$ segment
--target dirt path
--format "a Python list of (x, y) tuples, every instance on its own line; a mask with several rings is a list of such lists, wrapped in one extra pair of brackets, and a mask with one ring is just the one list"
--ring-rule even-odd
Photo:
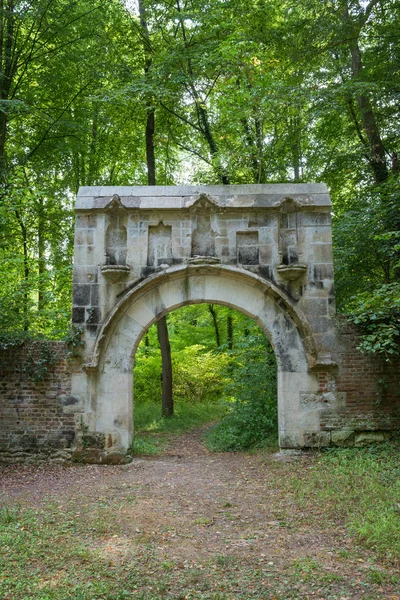
[[(324, 508), (311, 500), (309, 504), (298, 503), (287, 489), (287, 480), (305, 473), (314, 460), (314, 456), (282, 457), (278, 455), (214, 454), (208, 452), (201, 443), (199, 433), (178, 436), (166, 454), (160, 457), (137, 458), (127, 466), (92, 466), (2, 467), (0, 474), (0, 494), (4, 501), (33, 506), (42, 505), (49, 501), (56, 502), (62, 507), (75, 503), (77, 514), (84, 515), (95, 502), (102, 502), (112, 514), (118, 513), (116, 533), (106, 536), (99, 550), (117, 562), (128, 561), (133, 554), (147, 553), (146, 570), (152, 572), (156, 578), (168, 577), (165, 594), (153, 595), (151, 584), (146, 583), (143, 598), (271, 598), (370, 599), (381, 598), (399, 600), (400, 594), (392, 576), (396, 573), (390, 566), (379, 563), (373, 554), (355, 545), (343, 523), (328, 521), (324, 515)], [(211, 583), (212, 573), (217, 574), (217, 584)]]

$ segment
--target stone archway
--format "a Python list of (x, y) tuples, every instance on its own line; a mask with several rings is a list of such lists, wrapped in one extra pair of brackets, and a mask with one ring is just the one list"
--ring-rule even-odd
[[(82, 188), (78, 194), (74, 273), (74, 321), (84, 326), (85, 338), (84, 365), (73, 377), (72, 394), (78, 399), (85, 430), (98, 450), (99, 461), (107, 455), (123, 455), (133, 440), (133, 357), (141, 338), (150, 325), (170, 311), (190, 303), (219, 303), (238, 309), (255, 320), (268, 336), (275, 351), (278, 367), (279, 442), (282, 448), (299, 448), (325, 444), (319, 420), (323, 412), (336, 410), (342, 398), (333, 392), (322, 394), (318, 374), (334, 367), (329, 350), (335, 335), (331, 317), (334, 311), (333, 274), (329, 194), (323, 184), (301, 185), (206, 186), (181, 188)], [(124, 232), (123, 251), (110, 260), (110, 228), (116, 224)]]
[[(188, 304), (201, 303), (214, 303), (226, 305), (239, 310), (255, 320), (267, 335), (276, 354), (278, 369), (278, 413), (279, 443), (282, 448), (295, 448), (304, 446), (304, 435), (319, 431), (319, 406), (313, 411), (302, 405), (300, 392), (307, 395), (318, 393), (319, 385), (316, 375), (310, 370), (316, 362), (316, 351), (310, 329), (304, 317), (290, 305), (288, 298), (275, 286), (264, 281), (259, 277), (240, 269), (215, 265), (200, 264), (191, 266), (168, 269), (135, 286), (123, 296), (101, 328), (93, 353), (93, 362), (85, 366), (90, 380), (89, 403), (85, 410), (87, 424), (90, 430), (104, 435), (107, 452), (123, 453), (133, 441), (133, 358), (141, 338), (150, 325), (169, 312)], [(96, 401), (94, 407), (92, 400), (95, 395)]]

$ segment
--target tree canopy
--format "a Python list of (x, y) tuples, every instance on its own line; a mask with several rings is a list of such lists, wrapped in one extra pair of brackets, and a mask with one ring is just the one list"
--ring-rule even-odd
[(93, 3), (86, 0), (1, 0), (0, 5), (0, 325), (2, 332), (25, 332), (59, 338), (68, 328), (70, 307), (73, 220), (72, 204), (79, 185), (147, 183), (146, 130), (149, 114), (155, 115), (154, 143), (157, 184), (202, 183), (246, 183), (324, 181), (329, 185), (333, 201), (335, 268), (338, 306), (365, 329), (365, 349), (389, 355), (398, 351), (399, 321), (400, 216), (399, 179), (400, 5), (394, 0), (177, 0), (141, 0), (138, 5), (118, 0)]

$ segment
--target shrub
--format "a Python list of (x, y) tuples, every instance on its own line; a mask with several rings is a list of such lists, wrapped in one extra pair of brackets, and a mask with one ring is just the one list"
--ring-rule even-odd
[(221, 422), (211, 429), (206, 439), (207, 448), (214, 451), (238, 451), (265, 445), (272, 436), (276, 436), (277, 422), (276, 377), (276, 363), (273, 351), (264, 334), (260, 331), (244, 339), (235, 351), (231, 353), (231, 377), (225, 388), (226, 394), (231, 394), (230, 407), (229, 413)]

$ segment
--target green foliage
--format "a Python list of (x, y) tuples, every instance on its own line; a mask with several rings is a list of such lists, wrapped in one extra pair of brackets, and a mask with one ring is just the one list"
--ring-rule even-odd
[(84, 343), (82, 339), (83, 327), (73, 324), (70, 329), (64, 338), (64, 341), (68, 349), (68, 358), (72, 360), (79, 357), (84, 346)]
[(0, 289), (0, 330), (12, 333), (23, 331), (44, 335), (49, 338), (58, 339), (64, 335), (69, 325), (72, 288), (72, 216), (70, 202), (60, 201), (37, 187), (33, 181), (34, 175), (26, 169), (16, 169), (0, 190), (1, 197), (0, 210), (0, 275), (2, 282)]
[(45, 379), (51, 366), (53, 366), (56, 360), (48, 342), (44, 341), (36, 341), (27, 345), (27, 350), (23, 366), (22, 367), (22, 372), (26, 375), (33, 381), (37, 383)]
[(272, 349), (262, 332), (256, 330), (253, 326), (253, 335), (248, 335), (230, 355), (231, 361), (230, 380), (225, 389), (226, 394), (230, 396), (229, 413), (222, 421), (211, 429), (206, 438), (207, 447), (214, 451), (237, 451), (262, 446), (276, 438), (277, 422), (276, 362)]
[(4, 352), (5, 356), (9, 351), (11, 351), (16, 348), (18, 348), (27, 341), (29, 337), (26, 333), (22, 332), (11, 334), (7, 332), (2, 332), (0, 335), (0, 350)]
[(226, 353), (204, 352), (204, 347), (200, 345), (193, 345), (174, 353), (173, 362), (173, 378), (174, 394), (177, 399), (182, 398), (195, 404), (202, 402), (210, 403), (219, 401), (224, 392), (224, 388), (227, 381), (227, 371), (230, 360), (230, 358)]
[(351, 321), (360, 326), (363, 335), (360, 347), (362, 351), (380, 355), (387, 360), (399, 353), (400, 299), (399, 267), (400, 183), (398, 179), (392, 177), (383, 185), (377, 186), (359, 191), (353, 199), (337, 204), (338, 210), (334, 223), (335, 259), (335, 271), (337, 286), (337, 297), (339, 309), (348, 315)]
[[(264, 444), (267, 438), (275, 438), (277, 426), (276, 377), (276, 366), (274, 354), (265, 336), (252, 320), (237, 312), (222, 306), (214, 306), (222, 344), (216, 348), (214, 323), (207, 305), (197, 305), (181, 308), (168, 316), (173, 368), (174, 418), (166, 419), (161, 417), (161, 361), (155, 326), (151, 327), (139, 346), (135, 359), (135, 452), (142, 448), (152, 454), (150, 432), (166, 435), (223, 419), (207, 436), (207, 446), (214, 450), (240, 450)], [(231, 321), (232, 339), (228, 335), (228, 316)], [(160, 448), (156, 446), (153, 452), (158, 452)]]
[[(230, 360), (228, 354), (217, 352), (211, 318), (205, 304), (182, 308), (168, 316), (168, 326), (172, 352), (173, 382), (173, 395), (177, 401), (182, 400), (192, 403), (209, 402), (218, 401), (223, 394), (227, 370)], [(161, 357), (157, 341), (156, 326), (153, 325), (139, 347), (135, 357), (135, 403), (158, 401), (161, 394)], [(203, 343), (192, 343), (200, 340)], [(150, 342), (148, 347), (145, 342)]]
[(349, 317), (351, 321), (360, 326), (363, 332), (361, 343), (359, 347), (362, 351), (381, 355), (388, 361), (400, 354), (400, 282), (384, 285), (377, 288), (370, 293), (366, 292), (358, 295), (354, 300), (351, 313)]
[(46, 378), (50, 368), (55, 364), (56, 358), (48, 340), (36, 337), (23, 332), (15, 334), (9, 334), (5, 332), (0, 335), (0, 369), (10, 369), (18, 373), (22, 373), (37, 384)]
[[(0, 61), (3, 84), (0, 97), (0, 330), (36, 332), (60, 340), (69, 329), (71, 286), (73, 220), (72, 211), (73, 197), (80, 185), (145, 184), (145, 127), (150, 97), (155, 111), (155, 145), (158, 183), (166, 185), (183, 183), (325, 181), (330, 188), (334, 206), (335, 273), (339, 308), (345, 313), (357, 306), (351, 298), (358, 293), (362, 304), (382, 287), (399, 281), (399, 146), (398, 109), (400, 8), (395, 0), (365, 3), (307, 0), (303, 2), (239, 2), (184, 0), (178, 4), (157, 0), (143, 0), (150, 35), (145, 53), (140, 19), (132, 4), (114, 0), (94, 5), (87, 0), (17, 1), (0, 10), (1, 30), (9, 33)], [(185, 326), (169, 320), (188, 339), (197, 308), (193, 306)], [(363, 349), (387, 352), (382, 342), (370, 340)], [(377, 182), (375, 147), (382, 148), (378, 162), (385, 176)], [(197, 342), (212, 351), (207, 334)], [(358, 70), (354, 59), (355, 45), (360, 53)], [(212, 331), (212, 324), (200, 311), (199, 316)], [(145, 74), (145, 58), (151, 58), (151, 69)], [(395, 326), (387, 321), (394, 343)], [(227, 308), (217, 306), (217, 312), (223, 317)], [(228, 340), (222, 332), (221, 345)]]

